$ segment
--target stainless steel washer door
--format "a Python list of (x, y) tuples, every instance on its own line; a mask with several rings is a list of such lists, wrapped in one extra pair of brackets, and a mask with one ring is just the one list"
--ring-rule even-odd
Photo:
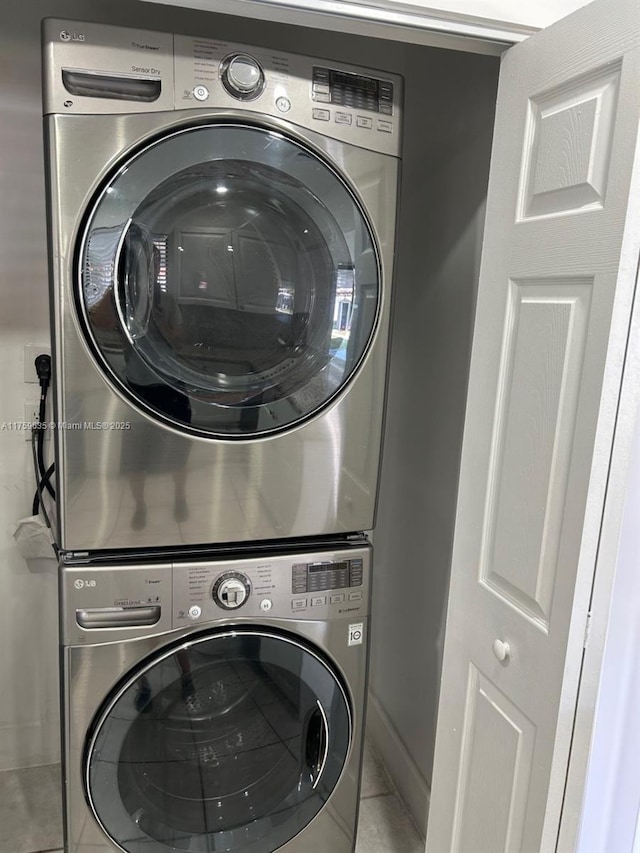
[(82, 323), (95, 355), (116, 387), (151, 416), (181, 430), (206, 437), (249, 438), (284, 430), (318, 413), (349, 383), (365, 355), (375, 331), (380, 301), (380, 262), (371, 229), (357, 198), (329, 161), (298, 141), (264, 128), (239, 124), (210, 124), (173, 131), (131, 156), (103, 186), (91, 208), (80, 239), (76, 296)]
[(349, 752), (352, 732), (350, 704), (338, 676), (312, 646), (282, 632), (241, 629), (213, 631), (158, 654), (128, 678), (112, 696), (95, 722), (85, 755), (85, 792), (95, 816), (110, 839), (127, 853), (167, 853), (173, 851), (248, 853), (272, 853), (302, 831), (323, 807), (338, 782)]

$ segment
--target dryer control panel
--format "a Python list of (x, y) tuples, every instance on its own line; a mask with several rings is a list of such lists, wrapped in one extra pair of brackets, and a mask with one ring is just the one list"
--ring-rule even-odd
[(380, 71), (245, 44), (175, 34), (174, 39), (175, 83), (175, 109), (210, 108), (247, 111), (260, 116), (283, 120), (337, 140), (389, 155), (400, 156), (403, 82), (400, 76)]
[(269, 119), (307, 129), (333, 139), (392, 156), (400, 157), (403, 84), (401, 76), (383, 71), (215, 38), (132, 29), (109, 25), (60, 19), (46, 19), (43, 24), (44, 114), (87, 115), (195, 111), (198, 118), (206, 113)]

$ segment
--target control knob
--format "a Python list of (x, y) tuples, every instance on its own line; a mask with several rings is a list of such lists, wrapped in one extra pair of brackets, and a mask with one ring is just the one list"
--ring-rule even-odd
[(234, 97), (244, 100), (250, 100), (259, 96), (264, 88), (265, 80), (263, 69), (256, 59), (247, 54), (235, 54), (226, 58), (221, 65), (221, 80), (226, 90)]
[(217, 605), (224, 609), (231, 610), (237, 609), (245, 603), (250, 594), (250, 583), (248, 578), (244, 574), (237, 572), (230, 572), (222, 575), (217, 579), (213, 587), (212, 596)]

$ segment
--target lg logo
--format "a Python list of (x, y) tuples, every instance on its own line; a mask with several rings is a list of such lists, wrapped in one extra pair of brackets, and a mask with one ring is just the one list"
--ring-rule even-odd
[(85, 42), (85, 35), (78, 33), (72, 33), (66, 30), (62, 30), (59, 35), (61, 40), (66, 42), (70, 41), (74, 41)]
[(78, 590), (85, 588), (96, 588), (97, 584), (96, 580), (90, 580), (76, 579), (74, 582), (74, 587)]

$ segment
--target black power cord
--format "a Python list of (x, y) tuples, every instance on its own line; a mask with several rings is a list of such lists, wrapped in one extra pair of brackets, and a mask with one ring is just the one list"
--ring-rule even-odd
[[(34, 498), (34, 503), (35, 509), (33, 513), (35, 516), (38, 511), (38, 506), (37, 501), (41, 505), (46, 525), (50, 532), (50, 541), (56, 557), (59, 555), (59, 550), (52, 534), (52, 527), (50, 519), (46, 509), (45, 503), (42, 497), (42, 483), (40, 480), (37, 485), (36, 494)], [(32, 433), (32, 437), (31, 441), (34, 465), (34, 469), (37, 469), (36, 435), (34, 430)]]
[[(55, 471), (55, 463), (51, 463), (51, 464), (38, 484), (38, 487), (35, 492), (32, 507), (32, 515), (38, 514), (41, 497), (40, 497), (44, 489), (47, 488), (51, 477)], [(37, 454), (35, 462), (37, 465)]]
[(32, 443), (34, 447), (34, 451), (37, 487), (32, 506), (32, 514), (36, 515), (42, 502), (42, 493), (45, 488), (55, 501), (56, 495), (55, 490), (50, 481), (55, 469), (54, 462), (47, 469), (44, 458), (44, 437), (46, 429), (46, 398), (51, 379), (51, 356), (47, 354), (39, 354), (35, 360), (35, 367), (39, 380), (41, 391), (39, 405), (38, 422), (32, 429)]

